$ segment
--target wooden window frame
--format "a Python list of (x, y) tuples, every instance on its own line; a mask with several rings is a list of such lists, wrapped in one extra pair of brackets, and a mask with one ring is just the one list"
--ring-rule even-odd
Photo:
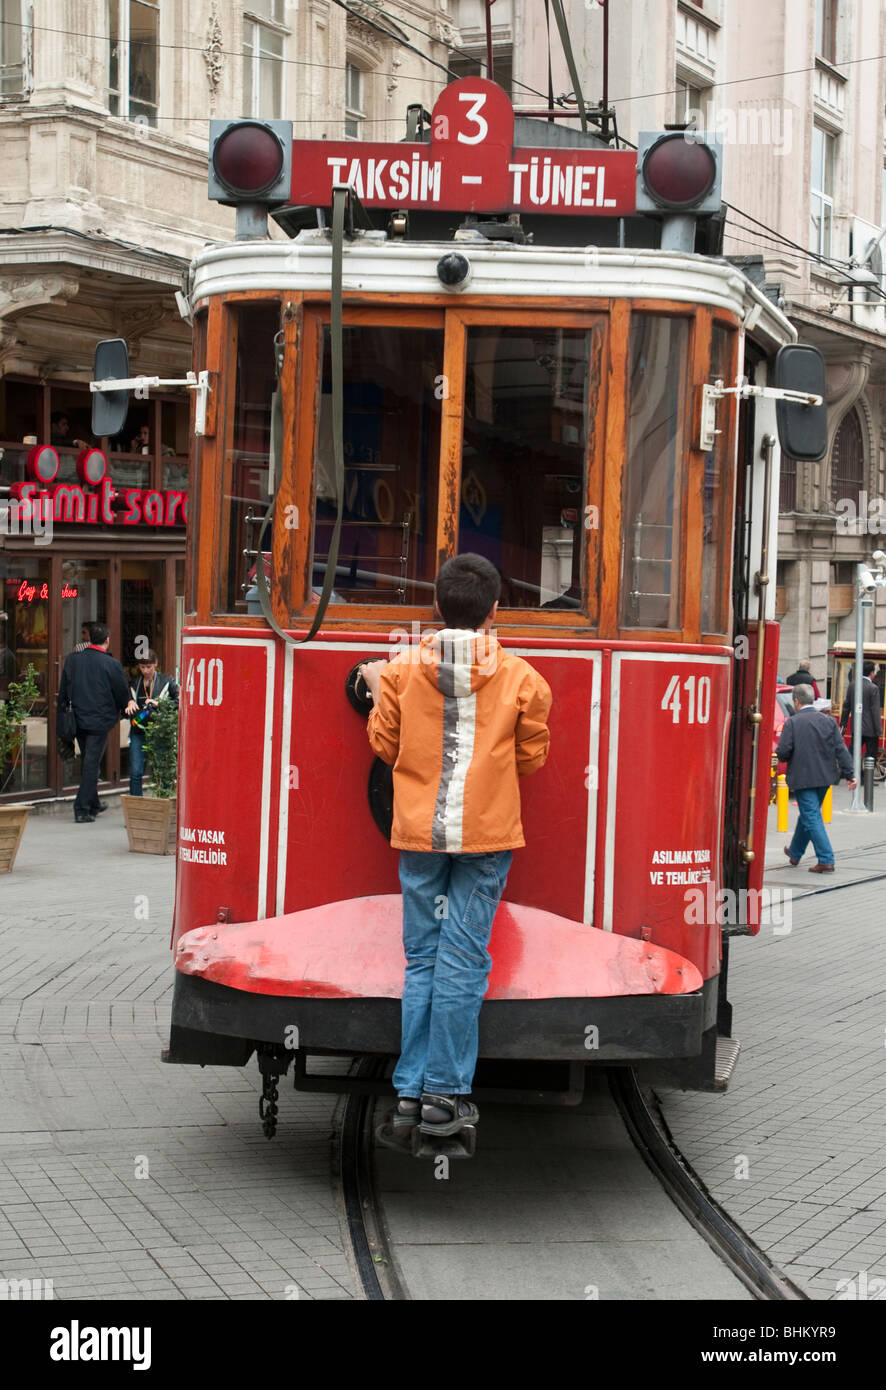
[[(532, 298), (500, 308), (466, 297), (454, 305), (451, 296), (410, 296), (392, 301), (366, 298), (345, 307), (344, 323), (444, 328), (443, 373), (448, 377), (449, 393), (442, 404), (437, 530), (437, 565), (457, 551), (467, 328), (472, 325), (594, 328), (605, 317), (598, 384), (590, 373), (596, 415), (606, 427), (588, 433), (584, 506), (598, 507), (599, 529), (585, 529), (584, 573), (589, 577), (587, 611), (512, 609), (500, 611), (498, 630), (509, 636), (585, 637), (631, 642), (729, 644), (731, 627), (731, 541), (720, 556), (724, 632), (700, 631), (704, 455), (697, 447), (702, 385), (711, 380), (710, 349), (714, 321), (734, 331), (733, 376), (738, 369), (741, 323), (729, 312), (683, 301)], [(235, 405), (237, 334), (236, 306), (248, 302), (286, 306), (283, 389), (284, 460), (278, 485), (272, 541), (272, 611), (281, 626), (303, 631), (317, 609), (309, 594), (313, 508), (313, 461), (318, 413), (320, 332), (329, 319), (329, 296), (321, 293), (242, 291), (208, 299), (197, 311), (206, 308), (205, 365), (216, 387), (209, 421), (192, 477), (192, 527), (211, 517), (193, 561), (188, 592), (196, 594), (196, 609), (187, 620), (222, 627), (265, 627), (264, 618), (221, 611), (221, 544), (224, 536), (225, 442), (231, 435)], [(681, 627), (672, 629), (623, 628), (619, 625), (622, 489), (626, 459), (631, 313), (650, 313), (689, 320), (688, 368), (682, 394), (685, 463), (679, 575)], [(330, 606), (323, 621), (326, 631), (367, 631), (433, 620), (432, 605), (351, 604)], [(732, 536), (736, 472), (735, 450), (730, 448), (723, 504), (723, 535)], [(728, 396), (718, 406), (718, 427), (736, 432), (737, 404)], [(294, 529), (285, 526), (286, 508), (294, 505), (304, 522)], [(309, 457), (311, 468), (295, 466)]]

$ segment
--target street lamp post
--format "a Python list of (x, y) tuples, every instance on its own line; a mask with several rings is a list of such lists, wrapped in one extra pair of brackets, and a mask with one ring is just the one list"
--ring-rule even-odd
[(866, 608), (873, 607), (873, 596), (878, 588), (886, 587), (886, 552), (878, 550), (873, 553), (871, 566), (860, 562), (857, 566), (856, 585), (856, 652), (853, 680), (854, 701), (852, 715), (853, 749), (853, 774), (855, 781), (849, 811), (853, 813), (861, 813), (867, 810), (863, 800), (862, 769), (863, 678), (865, 613)]

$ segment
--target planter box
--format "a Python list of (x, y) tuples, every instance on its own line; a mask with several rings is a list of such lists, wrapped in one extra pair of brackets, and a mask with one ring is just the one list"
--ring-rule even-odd
[(168, 799), (132, 796), (124, 793), (120, 798), (131, 852), (170, 854), (175, 852), (176, 838), (176, 798)]
[(0, 874), (10, 872), (13, 867), (31, 806), (2, 806), (0, 810)]

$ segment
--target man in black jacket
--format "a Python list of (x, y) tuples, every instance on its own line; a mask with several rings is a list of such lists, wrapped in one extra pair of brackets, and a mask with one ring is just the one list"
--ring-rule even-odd
[[(864, 662), (863, 667), (862, 694), (862, 757), (870, 756), (876, 759), (881, 735), (881, 716), (880, 693), (872, 678), (876, 667), (874, 662)], [(849, 683), (841, 714), (841, 728), (845, 733), (850, 717), (854, 716), (855, 696), (855, 683), (853, 678)]]
[(834, 718), (813, 708), (814, 695), (810, 685), (795, 685), (793, 694), (794, 716), (785, 721), (776, 751), (777, 759), (787, 763), (787, 783), (797, 802), (799, 817), (791, 844), (784, 851), (792, 865), (797, 865), (811, 840), (818, 862), (808, 870), (818, 873), (833, 872), (835, 867), (833, 850), (822, 819), (820, 807), (829, 786), (840, 779), (840, 772), (847, 777), (849, 789), (854, 788), (853, 763)]
[(59, 710), (71, 703), (77, 723), (77, 739), (82, 755), (81, 783), (74, 804), (74, 816), (77, 823), (93, 822), (107, 806), (99, 802), (97, 791), (99, 768), (109, 732), (117, 724), (122, 713), (132, 714), (137, 710), (120, 663), (108, 655), (109, 635), (107, 625), (93, 622), (90, 626), (90, 643), (83, 651), (71, 653), (65, 660), (58, 698)]

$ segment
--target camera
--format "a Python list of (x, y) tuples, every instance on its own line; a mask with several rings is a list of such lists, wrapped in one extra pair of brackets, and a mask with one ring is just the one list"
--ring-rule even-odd
[(878, 586), (877, 578), (867, 566), (861, 565), (859, 568), (859, 582), (865, 593), (873, 593)]

